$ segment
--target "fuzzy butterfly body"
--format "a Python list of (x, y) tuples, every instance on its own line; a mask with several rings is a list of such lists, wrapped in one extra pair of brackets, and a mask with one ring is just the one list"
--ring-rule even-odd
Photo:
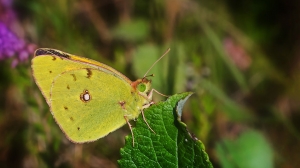
[(94, 141), (106, 135), (124, 125), (129, 120), (137, 118), (144, 108), (149, 107), (152, 103), (152, 91), (148, 94), (150, 90), (151, 81), (144, 78), (132, 81), (122, 74), (109, 66), (93, 60), (73, 55), (58, 50), (42, 48), (35, 51), (35, 56), (32, 60), (32, 65), (33, 75), (36, 83), (44, 96), (52, 114), (56, 122), (71, 142), (81, 143)]

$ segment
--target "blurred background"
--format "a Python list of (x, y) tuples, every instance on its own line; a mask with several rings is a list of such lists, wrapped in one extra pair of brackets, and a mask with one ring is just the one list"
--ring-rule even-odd
[[(117, 161), (120, 157), (119, 150), (124, 144), (124, 137), (130, 133), (127, 125), (96, 142), (80, 145), (75, 145), (67, 140), (56, 124), (43, 97), (37, 87), (31, 74), (30, 62), (33, 57), (34, 49), (42, 47), (53, 48), (77, 55), (94, 59), (113, 67), (133, 80), (141, 78), (154, 61), (170, 48), (170, 53), (157, 64), (150, 73), (154, 73), (153, 88), (167, 95), (188, 91), (195, 93), (186, 104), (183, 119), (189, 130), (204, 143), (211, 161), (215, 167), (232, 167), (255, 168), (281, 167), (286, 168), (299, 167), (300, 136), (299, 132), (300, 120), (300, 5), (300, 1), (268, 0), (239, 1), (229, 0), (222, 1), (182, 0), (156, 0), (150, 1), (116, 0), (0, 0), (0, 150), (0, 167), (117, 167)], [(165, 100), (160, 96), (155, 94), (155, 101)]]

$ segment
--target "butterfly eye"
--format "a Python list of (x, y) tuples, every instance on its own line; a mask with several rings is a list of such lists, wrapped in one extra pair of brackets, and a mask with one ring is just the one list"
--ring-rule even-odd
[(139, 83), (137, 87), (138, 91), (143, 92), (145, 92), (146, 88), (146, 85), (144, 83), (140, 83), (140, 85)]

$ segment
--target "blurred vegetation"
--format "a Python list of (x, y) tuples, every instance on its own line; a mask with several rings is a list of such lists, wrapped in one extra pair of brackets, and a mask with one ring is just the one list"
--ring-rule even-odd
[[(188, 91), (195, 92), (186, 105), (182, 120), (188, 125), (188, 129), (205, 144), (206, 150), (214, 167), (299, 167), (298, 153), (300, 149), (299, 123), (300, 119), (300, 68), (299, 46), (300, 36), (299, 29), (300, 3), (296, 1), (235, 1), (231, 0), (223, 1), (169, 0), (160, 1), (106, 0), (101, 1), (91, 0), (11, 0), (12, 6), (3, 5), (10, 0), (0, 0), (0, 21), (4, 21), (3, 17), (8, 8), (15, 13), (15, 20), (6, 23), (17, 36), (35, 47), (55, 48), (66, 52), (94, 59), (113, 67), (133, 80), (141, 78), (154, 61), (164, 53), (167, 48), (171, 48), (170, 53), (149, 72), (155, 74), (153, 81), (153, 88), (167, 95)], [(21, 61), (14, 68), (14, 58), (2, 59), (0, 63), (1, 90), (0, 103), (0, 167), (117, 167), (117, 161), (120, 157), (119, 149), (124, 145), (124, 137), (130, 133), (127, 125), (96, 142), (80, 145), (71, 143), (65, 137), (56, 124), (43, 97), (35, 84), (31, 75), (30, 60), (34, 53), (29, 49), (30, 59)], [(155, 94), (155, 101), (164, 100), (161, 96)]]

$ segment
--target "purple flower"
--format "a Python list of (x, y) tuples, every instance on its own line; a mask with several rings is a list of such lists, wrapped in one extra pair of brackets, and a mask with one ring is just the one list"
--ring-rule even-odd
[[(25, 43), (24, 40), (18, 38), (14, 33), (10, 31), (6, 25), (1, 22), (0, 23), (0, 60), (3, 60), (11, 57), (18, 53), (25, 47)], [(24, 57), (23, 55), (22, 57)]]
[(0, 61), (3, 60), (13, 57), (14, 57), (12, 64), (14, 68), (19, 62), (23, 62), (27, 60), (28, 60), (30, 53), (33, 53), (34, 49), (36, 48), (34, 44), (29, 44), (25, 42), (25, 40), (19, 37), (10, 29), (11, 25), (19, 25), (18, 29), (16, 30), (20, 30), (21, 27), (16, 16), (14, 11), (12, 7), (12, 0), (0, 0), (0, 8), (2, 11), (0, 10)]
[(30, 54), (31, 52), (32, 54), (36, 47), (34, 44), (28, 44), (22, 39), (16, 36), (4, 23), (0, 22), (0, 61), (3, 60), (10, 58), (14, 56), (15, 56), (13, 61), (12, 63), (12, 67), (15, 67), (19, 62), (23, 62), (27, 60), (28, 60)]

